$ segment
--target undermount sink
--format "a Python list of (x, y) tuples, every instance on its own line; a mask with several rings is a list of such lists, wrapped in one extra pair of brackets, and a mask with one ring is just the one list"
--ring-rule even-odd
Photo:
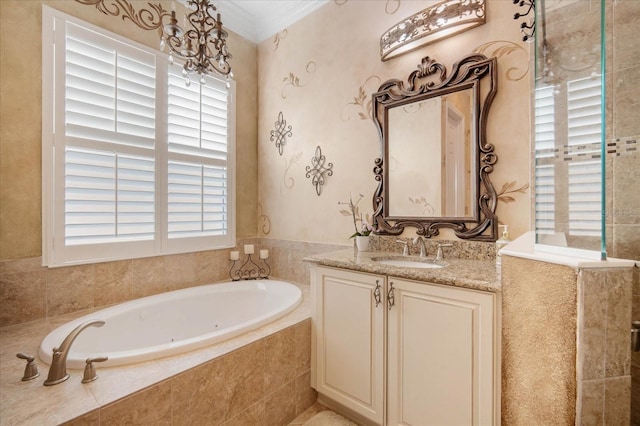
[(445, 265), (441, 263), (435, 263), (434, 261), (425, 259), (396, 258), (395, 258), (373, 258), (372, 261), (376, 263), (389, 266), (402, 267), (412, 268), (431, 269), (435, 269), (444, 267)]

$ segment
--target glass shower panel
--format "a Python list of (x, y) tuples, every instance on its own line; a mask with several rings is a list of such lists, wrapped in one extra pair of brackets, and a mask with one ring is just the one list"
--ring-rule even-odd
[(536, 0), (536, 57), (534, 113), (535, 195), (535, 218), (536, 240), (537, 244), (591, 251), (594, 257), (606, 258), (604, 228), (604, 128), (605, 88), (603, 75), (605, 58), (604, 45), (604, 0)]

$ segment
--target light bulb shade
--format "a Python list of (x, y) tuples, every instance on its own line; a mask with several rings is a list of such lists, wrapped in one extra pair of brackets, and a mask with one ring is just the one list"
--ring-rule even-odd
[(385, 61), (399, 55), (413, 50), (424, 45), (438, 41), (478, 26), (484, 24), (486, 20), (485, 5), (485, 0), (445, 0), (413, 15), (399, 22), (393, 26), (382, 35), (380, 41), (380, 48), (381, 60)]

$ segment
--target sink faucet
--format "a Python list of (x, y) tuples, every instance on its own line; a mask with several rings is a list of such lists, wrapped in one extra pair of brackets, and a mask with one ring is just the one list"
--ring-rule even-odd
[(417, 237), (413, 239), (413, 244), (418, 244), (420, 248), (420, 252), (419, 256), (422, 257), (426, 257), (427, 253), (427, 251), (425, 241), (423, 237), (421, 236), (417, 236)]
[(66, 362), (69, 351), (72, 344), (81, 331), (90, 326), (102, 327), (106, 322), (99, 320), (90, 320), (81, 324), (69, 333), (60, 346), (53, 349), (53, 357), (47, 380), (44, 383), (45, 386), (55, 385), (66, 381), (69, 377), (66, 368)]
[(440, 261), (444, 259), (443, 252), (442, 248), (452, 247), (454, 245), (452, 244), (447, 244), (441, 243), (437, 245), (437, 248), (436, 261)]

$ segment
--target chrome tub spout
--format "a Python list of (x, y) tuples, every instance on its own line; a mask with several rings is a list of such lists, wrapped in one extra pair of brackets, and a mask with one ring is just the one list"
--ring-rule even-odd
[(53, 357), (47, 380), (44, 383), (45, 386), (55, 385), (66, 381), (69, 377), (66, 368), (66, 361), (71, 345), (78, 335), (86, 328), (90, 326), (102, 327), (106, 322), (99, 320), (91, 320), (83, 323), (78, 326), (68, 334), (59, 347), (53, 348)]

